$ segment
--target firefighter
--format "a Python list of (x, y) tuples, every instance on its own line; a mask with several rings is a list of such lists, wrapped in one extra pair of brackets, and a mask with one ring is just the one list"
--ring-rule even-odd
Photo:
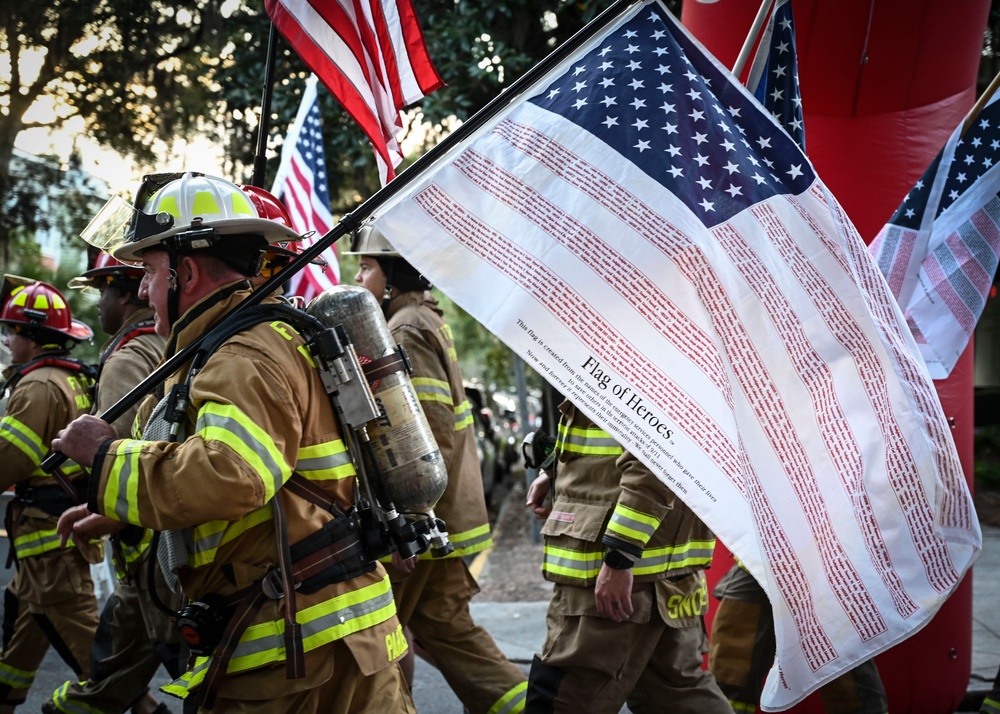
[(125, 222), (126, 210), (102, 209), (112, 222), (90, 227), (84, 237), (109, 249), (122, 261), (141, 261), (145, 272), (140, 293), (154, 307), (157, 332), (167, 338), (167, 358), (203, 334), (202, 348), (140, 407), (143, 439), (115, 439), (112, 428), (93, 416), (79, 418), (60, 434), (52, 447), (93, 468), (88, 504), (93, 515), (62, 520), (60, 531), (91, 534), (104, 528), (101, 516), (163, 531), (156, 553), (168, 582), (178, 582), (189, 602), (176, 618), (195, 656), (192, 668), (165, 690), (196, 697), (203, 711), (413, 712), (413, 705), (397, 662), (406, 648), (385, 569), (365, 556), (353, 511), (355, 472), (330, 403), (292, 308), (272, 297), (242, 313), (246, 321), (223, 319), (250, 296), (248, 279), (258, 273), (267, 244), (300, 239), (291, 229), (262, 217), (235, 183), (197, 173), (147, 176), (134, 205), (139, 209)]
[(554, 487), (549, 473), (543, 471), (528, 488), (527, 505), (544, 523), (543, 575), (555, 585), (547, 616), (547, 636), (541, 655), (535, 657), (530, 668), (526, 712), (618, 712), (626, 701), (631, 712), (672, 712), (696, 714), (731, 714), (732, 710), (710, 673), (701, 668), (705, 644), (703, 618), (709, 604), (704, 569), (710, 565), (715, 540), (709, 530), (656, 476), (569, 402), (563, 401), (557, 439)]
[[(716, 585), (712, 593), (720, 602), (714, 618), (708, 663), (720, 686), (737, 712), (754, 712), (768, 672), (774, 662), (776, 645), (772, 610), (765, 591), (745, 568), (737, 561)], [(888, 709), (887, 696), (874, 659), (869, 659), (825, 684), (819, 691), (826, 714), (885, 714)]]
[(0, 421), (0, 491), (14, 486), (15, 496), (7, 508), (5, 526), (10, 541), (7, 568), (14, 559), (17, 569), (4, 594), (3, 649), (0, 659), (0, 712), (9, 712), (23, 703), (50, 643), (79, 678), (89, 676), (89, 650), (98, 621), (98, 609), (89, 562), (100, 562), (95, 553), (89, 561), (77, 547), (61, 546), (56, 533), (57, 518), (83, 496), (85, 474), (78, 463), (66, 462), (58, 474), (50, 476), (38, 468), (57, 432), (77, 416), (88, 413), (92, 405), (93, 369), (69, 356), (74, 345), (93, 336), (91, 329), (73, 318), (65, 296), (49, 284), (5, 275), (0, 298), (0, 322), (12, 362), (0, 391), (9, 395), (6, 413)]
[[(87, 680), (66, 682), (53, 693), (51, 700), (43, 704), (43, 712), (120, 712), (130, 709), (138, 714), (163, 713), (169, 710), (149, 692), (149, 683), (162, 663), (171, 677), (179, 677), (182, 671), (179, 634), (165, 614), (152, 605), (145, 591), (148, 587), (148, 568), (159, 570), (147, 550), (152, 535), (145, 529), (132, 526), (112, 535), (112, 542), (118, 579), (115, 588), (102, 609), (100, 621), (91, 650), (92, 672)], [(155, 332), (153, 313), (147, 302), (138, 297), (143, 271), (140, 267), (122, 263), (106, 252), (96, 251), (91, 268), (69, 282), (70, 288), (97, 291), (101, 329), (111, 337), (101, 349), (94, 413), (102, 414), (153, 371), (163, 355), (166, 340)], [(137, 405), (130, 408), (112, 424), (119, 439), (131, 436)], [(161, 598), (171, 598), (171, 592), (161, 587)], [(153, 573), (162, 582), (159, 572)]]
[(413, 368), (411, 379), (445, 463), (448, 484), (434, 511), (446, 524), (455, 550), (443, 559), (424, 552), (414, 563), (395, 560), (390, 570), (400, 621), (406, 626), (465, 706), (472, 713), (523, 711), (526, 684), (524, 674), (504, 656), (487, 631), (473, 621), (468, 604), (479, 588), (462, 558), (483, 551), (492, 544), (480, 469), (474, 440), (473, 417), (465, 393), (452, 334), (430, 289), (430, 283), (396, 252), (377, 228), (368, 225), (358, 232), (350, 253), (361, 256), (356, 281), (371, 292), (381, 303), (393, 339), (405, 349)]

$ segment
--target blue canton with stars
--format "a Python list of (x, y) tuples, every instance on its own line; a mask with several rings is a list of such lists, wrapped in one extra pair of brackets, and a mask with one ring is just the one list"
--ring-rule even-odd
[(661, 5), (653, 4), (607, 36), (599, 46), (576, 62), (565, 74), (528, 101), (558, 114), (599, 138), (683, 201), (706, 226), (715, 226), (754, 204), (775, 195), (803, 193), (815, 179), (812, 167), (794, 141), (749, 99), (733, 77), (711, 61)]
[[(992, 101), (981, 111), (956, 144), (955, 151), (937, 210), (934, 216), (936, 220), (963, 192), (974, 184), (1000, 157), (1000, 101)], [(908, 194), (890, 221), (892, 224), (916, 230), (920, 228), (927, 207), (930, 191), (936, 179), (942, 159), (943, 149)]]
[(767, 53), (761, 57), (766, 62), (755, 87), (749, 87), (754, 95), (797, 142), (805, 152), (805, 134), (799, 84), (792, 5), (790, 1), (779, 2), (771, 18), (769, 32), (764, 41), (768, 43), (766, 47), (762, 46), (758, 51)]
[(330, 206), (330, 201), (326, 169), (325, 153), (322, 134), (322, 122), (318, 99), (311, 105), (298, 135), (295, 149), (313, 174), (313, 190), (323, 206)]

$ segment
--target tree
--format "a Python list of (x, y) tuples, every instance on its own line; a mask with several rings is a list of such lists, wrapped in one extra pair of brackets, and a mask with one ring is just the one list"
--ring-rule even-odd
[[(23, 130), (36, 126), (58, 127), (75, 115), (84, 118), (87, 132), (101, 143), (148, 164), (161, 144), (180, 133), (199, 130), (206, 113), (213, 112), (211, 73), (206, 71), (216, 61), (232, 30), (229, 21), (238, 23), (242, 9), (226, 10), (233, 3), (219, 3), (214, 0), (174, 0), (170, 3), (142, 0), (48, 0), (44, 2), (3, 2), (0, 10), (0, 98), (0, 240), (0, 257), (7, 261), (12, 226), (17, 217), (8, 213), (13, 205), (23, 216), (36, 206), (40, 196), (23, 191), (14, 198), (15, 184), (11, 177), (11, 161), (15, 139)], [(50, 106), (46, 120), (30, 121), (29, 109)]]

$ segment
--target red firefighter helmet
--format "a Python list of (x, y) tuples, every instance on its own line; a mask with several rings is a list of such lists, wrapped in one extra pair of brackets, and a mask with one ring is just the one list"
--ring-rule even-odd
[(77, 341), (87, 340), (93, 337), (93, 332), (86, 324), (72, 318), (70, 307), (63, 294), (54, 287), (44, 282), (34, 282), (27, 285), (17, 285), (11, 290), (0, 311), (0, 323), (9, 324), (27, 330), (29, 334), (37, 332), (43, 339), (47, 334), (56, 333), (64, 337)]
[(245, 184), (238, 186), (246, 195), (257, 212), (258, 217), (274, 221), (289, 228), (293, 228), (291, 217), (283, 203), (271, 193), (260, 187)]
[(102, 282), (107, 285), (119, 281), (126, 281), (138, 283), (142, 279), (144, 272), (140, 266), (124, 264), (107, 252), (101, 251), (95, 257), (93, 267), (69, 281), (68, 286), (73, 289), (81, 289), (93, 287)]
[[(284, 226), (294, 229), (290, 215), (282, 202), (276, 196), (262, 188), (251, 185), (239, 185), (240, 189), (245, 193), (260, 217), (274, 221)], [(285, 267), (300, 251), (298, 243), (291, 241), (272, 243), (265, 249), (263, 266), (261, 272), (262, 277), (268, 278)], [(321, 257), (317, 257), (311, 262), (315, 265), (325, 268), (328, 262)]]

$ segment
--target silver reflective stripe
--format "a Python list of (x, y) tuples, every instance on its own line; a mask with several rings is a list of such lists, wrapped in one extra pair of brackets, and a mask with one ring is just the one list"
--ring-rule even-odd
[(18, 421), (10, 417), (5, 417), (0, 422), (0, 438), (4, 438), (26, 453), (36, 467), (41, 461), (44, 451), (41, 445), (37, 443), (38, 437)]
[(267, 473), (272, 476), (275, 486), (279, 487), (284, 483), (284, 479), (291, 473), (290, 469), (276, 461), (271, 451), (243, 426), (238, 420), (217, 414), (207, 412), (203, 410), (198, 418), (195, 430), (196, 434), (209, 427), (217, 428), (231, 434), (240, 442), (249, 447), (260, 458)]
[(349, 453), (345, 450), (338, 453), (331, 454), (326, 456), (320, 456), (308, 458), (299, 458), (296, 464), (296, 471), (300, 473), (307, 478), (310, 478), (310, 474), (315, 474), (327, 471), (332, 471), (352, 463)]
[(616, 456), (622, 453), (622, 447), (605, 431), (595, 428), (586, 428), (570, 427), (560, 424), (558, 429), (557, 448), (560, 453), (570, 453), (588, 455), (601, 455)]
[[(328, 630), (334, 630), (353, 620), (364, 617), (393, 604), (393, 598), (391, 589), (384, 593), (356, 604), (352, 604), (301, 623), (303, 640), (307, 641), (312, 637)], [(282, 634), (277, 633), (254, 639), (242, 639), (234, 650), (231, 662), (243, 657), (258, 655), (272, 650), (284, 652), (284, 639)], [(300, 620), (304, 613), (300, 610), (299, 616)], [(262, 662), (257, 659), (257, 666)], [(269, 658), (265, 661), (273, 661)]]

